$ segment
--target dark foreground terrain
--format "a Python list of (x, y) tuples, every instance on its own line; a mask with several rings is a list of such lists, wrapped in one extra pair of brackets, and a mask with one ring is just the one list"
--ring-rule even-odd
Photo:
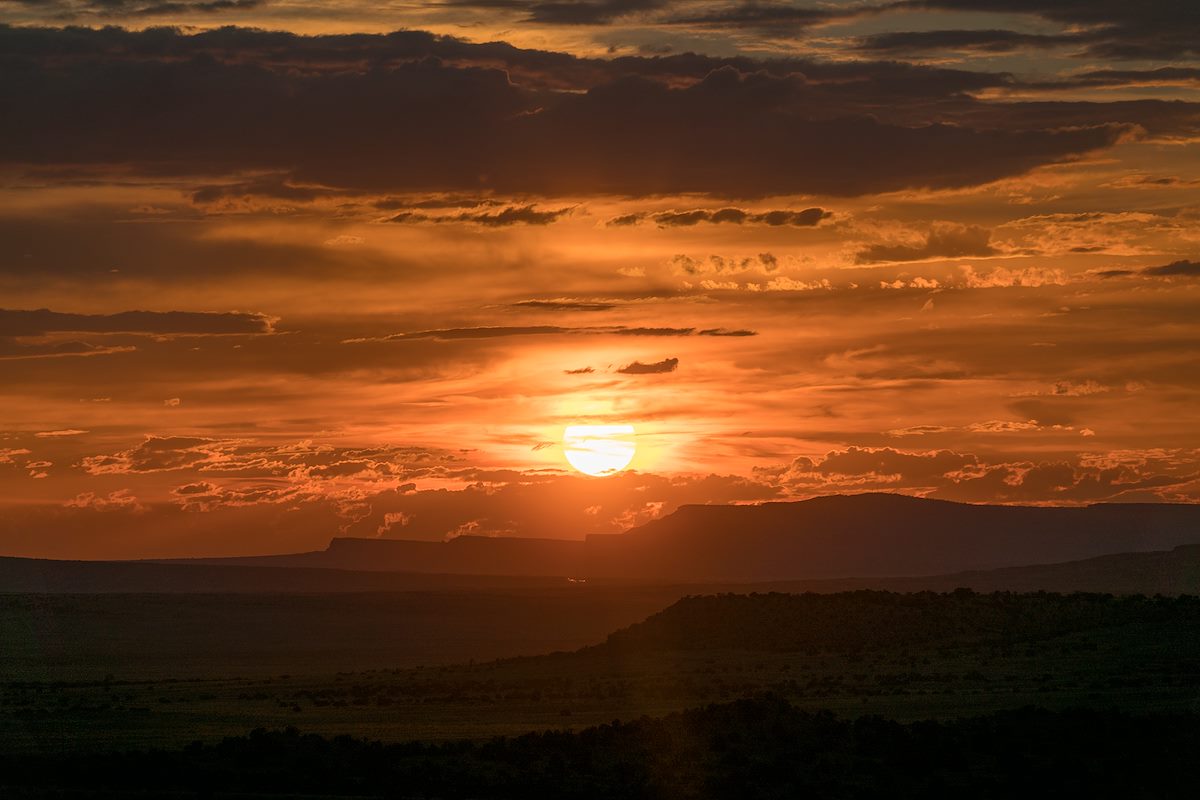
[[(390, 742), (478, 739), (550, 729), (577, 729), (771, 693), (804, 710), (830, 710), (845, 719), (874, 714), (900, 721), (943, 719), (1035, 706), (1051, 709), (1117, 709), (1129, 714), (1200, 713), (1200, 598), (1057, 594), (979, 594), (964, 590), (944, 594), (861, 591), (832, 594), (761, 594), (688, 597), (575, 651), (499, 660), (377, 668), (381, 653), (396, 652), (390, 637), (406, 629), (429, 639), (420, 646), (434, 647), (440, 635), (433, 616), (417, 629), (402, 605), (384, 605), (372, 616), (344, 596), (325, 613), (345, 613), (347, 628), (360, 632), (356, 650), (338, 654), (330, 643), (297, 626), (283, 633), (320, 656), (293, 658), (289, 671), (240, 673), (249, 653), (268, 652), (275, 638), (243, 642), (243, 651), (208, 653), (199, 670), (184, 651), (173, 665), (159, 659), (148, 674), (128, 671), (92, 678), (10, 679), (0, 684), (0, 749), (8, 753), (96, 752), (183, 747), (196, 739), (211, 743), (258, 728), (281, 729), (291, 726), (322, 736), (350, 735)], [(563, 603), (528, 604), (525, 613), (562, 625)], [(501, 625), (506, 607), (498, 603), (479, 624)], [(368, 659), (371, 631), (379, 640), (378, 651)], [(164, 620), (158, 629), (167, 637), (171, 626)]]
[(1134, 716), (1114, 711), (1050, 711), (1028, 708), (942, 722), (899, 723), (874, 716), (850, 720), (803, 711), (772, 695), (667, 715), (608, 724), (576, 732), (550, 731), (480, 742), (382, 744), (349, 737), (328, 739), (290, 729), (280, 732), (255, 731), (248, 735), (171, 751), (157, 749), (120, 754), (46, 755), (32, 758), (0, 755), (0, 787), (7, 797), (73, 796), (104, 797), (170, 796), (196, 792), (206, 797), (592, 798), (837, 798), (1033, 797), (1192, 798), (1200, 778), (1200, 715), (1184, 714)]

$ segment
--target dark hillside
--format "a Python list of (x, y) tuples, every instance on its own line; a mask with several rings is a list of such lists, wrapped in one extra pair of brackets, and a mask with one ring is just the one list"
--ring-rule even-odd
[(611, 634), (602, 648), (618, 650), (658, 650), (831, 651), (864, 650), (931, 643), (957, 644), (1031, 642), (1063, 635), (1134, 625), (1165, 623), (1200, 633), (1200, 598), (1189, 596), (1174, 598), (1088, 594), (979, 594), (965, 589), (946, 594), (931, 593), (903, 594), (867, 590), (834, 594), (760, 594), (687, 597), (638, 624)]

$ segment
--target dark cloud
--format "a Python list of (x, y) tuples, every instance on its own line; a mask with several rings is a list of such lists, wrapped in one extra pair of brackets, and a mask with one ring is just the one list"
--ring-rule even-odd
[(485, 326), (479, 327), (426, 330), (392, 334), (382, 337), (347, 340), (347, 343), (355, 343), (430, 339), (446, 341), (468, 339), (486, 339), (522, 336), (558, 335), (600, 335), (662, 337), (710, 336), (755, 336), (756, 332), (748, 330), (705, 329), (670, 327), (613, 326), (591, 327), (534, 326)]
[(1194, 84), (1200, 81), (1200, 68), (1188, 67), (1161, 67), (1156, 69), (1138, 70), (1115, 70), (1109, 69), (1083, 71), (1055, 81), (1032, 85), (1047, 88), (1082, 87), (1100, 87), (1140, 85), (1165, 85)]
[[(0, 75), (0, 104), (10, 112), (0, 134), (2, 162), (34, 169), (120, 169), (151, 176), (224, 176), (253, 171), (278, 176), (272, 185), (238, 187), (287, 194), (340, 190), (367, 193), (498, 193), (502, 196), (700, 193), (746, 198), (800, 192), (849, 196), (914, 187), (948, 188), (977, 185), (1110, 146), (1135, 124), (1154, 134), (1183, 134), (1195, 128), (1195, 112), (1188, 104), (1146, 103), (1002, 104), (971, 98), (966, 92), (1012, 84), (1010, 77), (908, 65), (679, 56), (599, 60), (491, 44), (475, 45), (422, 33), (306, 37), (229, 28), (190, 34), (160, 28), (139, 31), (0, 27), (0, 47), (7, 67)], [(482, 225), (545, 224), (568, 212), (517, 205), (494, 213), (463, 213), (460, 220)], [(200, 198), (223, 194), (215, 180), (200, 189)], [(807, 217), (783, 218), (778, 224), (805, 224)]]
[[(636, 17), (640, 23), (655, 26), (694, 28), (745, 28), (793, 33), (798, 30), (838, 17), (839, 13), (827, 9), (798, 7), (790, 4), (765, 4), (758, 2), (738, 2), (689, 4), (667, 0), (451, 0), (451, 5), (462, 7), (497, 8), (526, 13), (526, 22), (559, 25), (607, 25), (627, 17)], [(705, 10), (705, 6), (715, 6), (713, 10)]]
[(732, 337), (743, 337), (756, 336), (757, 332), (746, 329), (730, 329), (716, 328), (714, 329), (705, 329), (698, 331), (698, 335), (705, 336)]
[(621, 367), (616, 371), (623, 374), (639, 375), (646, 374), (660, 374), (673, 372), (677, 369), (680, 359), (672, 357), (658, 362), (648, 363), (644, 363), (636, 361)]
[(1077, 420), (1078, 409), (1071, 400), (1053, 399), (1029, 399), (1019, 400), (1009, 403), (1007, 407), (1021, 419), (1032, 421), (1040, 425), (1049, 426), (1057, 425), (1066, 426), (1074, 424)]
[(509, 305), (514, 308), (526, 308), (551, 311), (604, 311), (616, 308), (617, 304), (609, 302), (559, 299), (560, 300), (530, 300), (520, 301)]
[(932, 30), (928, 31), (906, 31), (882, 33), (863, 37), (858, 44), (859, 49), (872, 53), (897, 54), (924, 54), (952, 50), (975, 50), (988, 53), (1002, 53), (1030, 47), (1051, 47), (1060, 45), (1067, 41), (1066, 37), (1050, 35), (1029, 34), (1003, 30)]
[(520, 207), (509, 207), (497, 212), (464, 213), (445, 216), (434, 216), (413, 212), (403, 212), (391, 218), (390, 222), (403, 223), (431, 222), (436, 223), (469, 223), (492, 227), (503, 227), (521, 224), (532, 225), (547, 225), (570, 213), (572, 209), (568, 208), (546, 211), (538, 210), (533, 204)]
[(598, 332), (629, 336), (690, 336), (696, 334), (696, 330), (691, 328), (635, 326), (637, 327), (618, 327), (606, 330), (602, 329)]
[(94, 475), (109, 474), (151, 473), (195, 468), (220, 461), (230, 448), (228, 444), (215, 439), (204, 437), (162, 436), (147, 436), (140, 444), (114, 454), (91, 456), (84, 459), (82, 465), (85, 471)]
[[(748, 212), (739, 208), (727, 207), (714, 210), (696, 209), (698, 210), (662, 212), (652, 215), (652, 219), (661, 227), (675, 227), (692, 226), (703, 222), (715, 224), (728, 223), (740, 225), (750, 223), (778, 226), (789, 225), (799, 227), (810, 227), (831, 216), (831, 212), (815, 207), (798, 211), (784, 210), (776, 210), (764, 212)], [(623, 225), (628, 217), (619, 217), (608, 224)]]
[(870, 246), (857, 253), (855, 261), (860, 264), (893, 261), (912, 261), (941, 258), (980, 257), (994, 255), (997, 251), (990, 244), (990, 230), (975, 226), (943, 225), (932, 228), (921, 245), (889, 245), (879, 244)]
[(592, 25), (608, 23), (616, 19), (640, 12), (658, 9), (667, 4), (665, 0), (566, 0), (557, 2), (530, 2), (527, 6), (530, 21), (552, 24), (571, 25)]
[(575, 329), (557, 326), (488, 326), (484, 327), (427, 330), (393, 334), (376, 339), (348, 340), (352, 343), (367, 341), (396, 341), (422, 339), (434, 339), (446, 341), (460, 339), (483, 339), (538, 335), (560, 335), (574, 333)]
[(79, 19), (91, 17), (110, 18), (136, 18), (196, 14), (209, 15), (255, 9), (265, 4), (267, 0), (165, 0), (158, 2), (143, 0), (83, 0), (75, 2), (66, 2), (62, 0), (17, 0), (23, 5), (36, 8), (59, 19)]
[(610, 219), (606, 224), (610, 226), (630, 226), (635, 225), (644, 219), (644, 215), (639, 213), (631, 213)]
[(433, 210), (490, 207), (502, 205), (502, 201), (489, 198), (463, 196), (429, 198), (418, 200), (410, 198), (386, 198), (372, 202), (373, 207), (382, 210), (416, 209), (421, 210)]
[(778, 269), (778, 258), (768, 251), (754, 256), (730, 257), (712, 254), (704, 258), (697, 258), (684, 254), (678, 254), (672, 257), (670, 264), (679, 273), (693, 276), (726, 274), (757, 270), (761, 270), (770, 273)]
[(779, 226), (788, 225), (800, 227), (815, 226), (822, 220), (832, 216), (832, 212), (817, 207), (813, 207), (798, 211), (775, 210), (751, 216), (751, 222), (759, 222), (771, 226)]
[(1065, 31), (1057, 36), (1063, 43), (1077, 47), (1083, 56), (1124, 59), (1152, 59), (1181, 58), (1200, 54), (1200, 7), (1193, 3), (1164, 0), (1136, 4), (1121, 0), (902, 0), (882, 7), (891, 10), (920, 9), (985, 12), (1002, 14), (1025, 13), (1062, 25)]
[(11, 361), (25, 361), (68, 357), (73, 358), (107, 355), (132, 352), (135, 348), (125, 345), (101, 345), (78, 341), (62, 341), (46, 343), (27, 343), (14, 338), (0, 337), (0, 360)]
[(159, 16), (198, 13), (210, 14), (258, 8), (264, 4), (267, 0), (194, 0), (190, 2), (173, 1), (153, 3), (130, 1), (99, 0), (88, 4), (92, 8), (102, 8), (108, 15), (137, 16)]
[(742, 224), (747, 218), (746, 212), (733, 208), (726, 208), (715, 211), (697, 210), (678, 212), (665, 212), (656, 214), (652, 217), (660, 227), (675, 227), (692, 226), (702, 222), (709, 222), (713, 223), (730, 222), (736, 224)]
[(250, 236), (208, 236), (206, 227), (193, 220), (165, 216), (149, 224), (122, 224), (127, 218), (122, 210), (120, 216), (75, 214), (68, 216), (0, 215), (0, 273), (13, 285), (41, 286), (51, 276), (87, 281), (97, 290), (111, 281), (146, 279), (183, 284), (200, 276), (210, 280), (239, 280), (251, 275), (280, 274), (313, 280), (330, 280), (370, 276), (394, 276), (398, 269), (416, 265), (416, 259), (393, 253), (376, 253), (367, 248), (353, 254), (342, 248), (325, 246), (306, 237), (289, 237), (271, 241)]
[(1194, 262), (1186, 260), (1180, 260), (1169, 264), (1160, 266), (1148, 267), (1142, 270), (1144, 274), (1161, 277), (1200, 277), (1200, 262)]
[(737, 2), (722, 6), (712, 11), (688, 14), (669, 15), (662, 20), (663, 24), (699, 27), (726, 28), (730, 27), (755, 29), (774, 35), (797, 32), (813, 26), (846, 15), (827, 8), (801, 7), (788, 4), (766, 4), (752, 0), (748, 2)]
[(51, 311), (47, 309), (27, 310), (12, 310), (0, 309), (0, 336), (32, 336), (55, 332), (176, 334), (254, 334), (272, 332), (274, 320), (266, 315), (234, 312), (225, 313), (129, 311), (111, 314), (76, 314)]
[(282, 178), (261, 178), (256, 180), (224, 184), (215, 184), (198, 187), (192, 192), (191, 199), (196, 204), (208, 204), (232, 198), (262, 197), (266, 198), (300, 202), (308, 202), (325, 197), (335, 196), (340, 193), (327, 187), (294, 185)]
[(1196, 479), (1194, 464), (1182, 463), (1170, 454), (1127, 454), (1123, 457), (1084, 458), (1074, 461), (994, 461), (978, 455), (947, 450), (923, 451), (903, 451), (890, 448), (851, 447), (830, 452), (821, 457), (798, 457), (786, 468), (756, 470), (764, 483), (776, 483), (796, 494), (811, 495), (852, 489), (898, 491), (967, 502), (1044, 502), (1075, 503), (1097, 502), (1180, 485)]
[(569, 375), (592, 374), (595, 370), (591, 366), (587, 367), (579, 368), (576, 369), (564, 370), (564, 373)]

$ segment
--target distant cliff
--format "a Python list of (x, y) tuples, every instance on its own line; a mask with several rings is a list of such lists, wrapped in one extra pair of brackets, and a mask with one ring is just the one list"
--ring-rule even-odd
[(1180, 545), (1200, 543), (1200, 506), (1159, 504), (1104, 504), (1073, 508), (971, 505), (886, 494), (823, 497), (797, 503), (772, 503), (750, 506), (689, 506), (620, 536), (593, 536), (587, 541), (588, 574), (597, 575), (684, 577), (691, 579), (762, 580), (929, 575), (1076, 560), (1117, 553), (1168, 550)]
[(1111, 554), (1170, 550), (1176, 546), (1200, 543), (1200, 506), (1157, 504), (1107, 504), (1071, 508), (970, 505), (887, 494), (827, 496), (799, 502), (732, 506), (686, 505), (668, 516), (622, 534), (592, 535), (583, 540), (459, 537), (444, 543), (377, 539), (335, 538), (326, 551), (293, 555), (230, 559), (208, 559), (201, 563), (317, 567), (371, 571), (685, 581), (777, 581), (856, 577), (867, 578), (933, 575), (1073, 561)]

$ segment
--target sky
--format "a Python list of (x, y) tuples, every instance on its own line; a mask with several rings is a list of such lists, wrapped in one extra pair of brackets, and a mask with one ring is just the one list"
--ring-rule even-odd
[[(210, 556), (320, 550), (334, 535), (442, 541), (462, 534), (567, 538), (624, 530), (690, 503), (742, 503), (882, 490), (971, 503), (1200, 502), (1200, 4), (1162, 0), (880, 0), (773, 2), (686, 0), (448, 0), (432, 3), (278, 0), (0, 0), (0, 554), (62, 558)], [(564, 430), (575, 425), (633, 426), (629, 468), (600, 478), (578, 472), (565, 457)]]

